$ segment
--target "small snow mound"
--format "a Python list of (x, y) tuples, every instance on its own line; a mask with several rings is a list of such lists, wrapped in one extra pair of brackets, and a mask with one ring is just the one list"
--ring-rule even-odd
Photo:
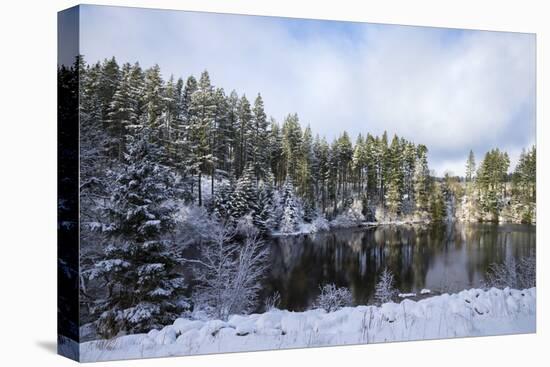
[(175, 342), (177, 338), (177, 333), (174, 327), (172, 326), (166, 326), (159, 332), (158, 332), (154, 338), (155, 343), (159, 345), (171, 344)]

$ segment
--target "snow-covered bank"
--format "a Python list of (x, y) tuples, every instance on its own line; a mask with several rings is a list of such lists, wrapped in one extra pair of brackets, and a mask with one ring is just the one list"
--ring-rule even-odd
[(287, 237), (318, 233), (327, 232), (334, 230), (338, 230), (358, 228), (372, 228), (382, 226), (391, 226), (414, 225), (427, 225), (431, 223), (426, 220), (406, 220), (384, 221), (373, 221), (351, 222), (347, 222), (327, 221), (325, 218), (312, 223), (301, 223), (298, 227), (296, 231), (290, 232), (273, 231), (270, 236), (277, 237)]
[(481, 336), (536, 332), (536, 289), (518, 290), (492, 288), (486, 291), (478, 289), (466, 290), (456, 294), (444, 294), (415, 302), (407, 299), (399, 303), (387, 303), (380, 306), (361, 306), (345, 308), (329, 313), (319, 309), (302, 312), (293, 312), (275, 309), (265, 313), (245, 316), (234, 315), (226, 322), (218, 320), (204, 321), (180, 319), (159, 331), (153, 330), (147, 334), (128, 335), (111, 340), (94, 341), (81, 344), (81, 360), (86, 362), (107, 360), (169, 356), (322, 346), (474, 336)]

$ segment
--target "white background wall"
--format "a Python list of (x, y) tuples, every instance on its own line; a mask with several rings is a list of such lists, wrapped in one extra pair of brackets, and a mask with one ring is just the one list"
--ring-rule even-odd
[[(55, 355), (56, 327), (56, 12), (78, 3), (64, 0), (32, 1), (2, 1), (0, 16), (0, 94), (0, 364), (4, 366), (67, 366), (74, 363)], [(118, 362), (115, 366), (240, 366), (359, 365), (406, 364), (428, 366), (476, 366), (485, 364), (492, 366), (534, 366), (546, 364), (550, 342), (548, 295), (548, 254), (548, 193), (549, 181), (548, 168), (548, 126), (542, 122), (548, 120), (550, 108), (549, 80), (550, 50), (549, 10), (545, 8), (545, 1), (535, 0), (494, 1), (388, 0), (384, 1), (226, 0), (177, 0), (122, 1), (94, 1), (98, 4), (136, 6), (282, 16), (481, 29), (532, 32), (537, 33), (537, 56), (538, 72), (537, 97), (538, 203), (538, 331), (537, 335), (475, 338), (298, 350), (159, 359), (140, 361)]]

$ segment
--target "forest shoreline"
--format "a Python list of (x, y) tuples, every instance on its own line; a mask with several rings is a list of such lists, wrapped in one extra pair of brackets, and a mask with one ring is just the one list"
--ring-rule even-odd
[(404, 226), (420, 226), (424, 225), (428, 226), (434, 224), (445, 225), (451, 223), (484, 223), (501, 225), (502, 224), (522, 224), (536, 226), (536, 221), (528, 223), (523, 223), (515, 221), (499, 221), (477, 220), (470, 220), (456, 219), (457, 218), (441, 223), (435, 223), (429, 220), (412, 220), (390, 221), (376, 222), (366, 221), (353, 225), (341, 226), (329, 224), (329, 228), (324, 230), (310, 231), (301, 231), (286, 233), (276, 232), (269, 234), (269, 238), (277, 238), (296, 237), (306, 235), (314, 235), (318, 233), (326, 233), (335, 232), (348, 229), (373, 229), (381, 227)]

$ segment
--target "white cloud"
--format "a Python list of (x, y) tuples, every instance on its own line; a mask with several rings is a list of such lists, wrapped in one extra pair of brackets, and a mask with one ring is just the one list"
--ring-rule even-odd
[(321, 22), (272, 18), (161, 11), (150, 13), (139, 9), (99, 8), (83, 15), (83, 50), (90, 60), (114, 55), (122, 61), (140, 61), (145, 67), (158, 62), (164, 72), (184, 77), (208, 69), (215, 85), (245, 93), (252, 99), (258, 91), (263, 95), (268, 113), (280, 120), (288, 113), (297, 112), (302, 121), (321, 134), (333, 138), (345, 129), (353, 135), (369, 132), (379, 134), (384, 130), (429, 146), (431, 163), (441, 175), (444, 163), (451, 165), (456, 173), (471, 147), (481, 159), (482, 152), (496, 146), (517, 151), (534, 141), (535, 69), (535, 35), (489, 32), (461, 32), (428, 28), (356, 24), (342, 30), (331, 24)]

